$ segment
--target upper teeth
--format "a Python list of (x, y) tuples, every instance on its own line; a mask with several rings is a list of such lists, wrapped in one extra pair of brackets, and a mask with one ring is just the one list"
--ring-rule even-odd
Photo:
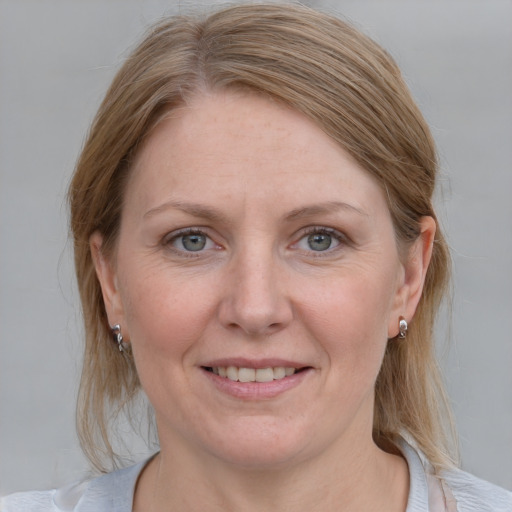
[(213, 367), (212, 371), (216, 374), (234, 381), (247, 382), (269, 382), (273, 380), (278, 380), (295, 373), (296, 369), (292, 367), (273, 367), (257, 369), (240, 367), (229, 366), (227, 367)]

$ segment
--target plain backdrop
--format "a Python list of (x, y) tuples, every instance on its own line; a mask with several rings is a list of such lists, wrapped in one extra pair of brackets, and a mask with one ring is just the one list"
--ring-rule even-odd
[[(59, 485), (83, 476), (88, 468), (80, 453), (74, 431), (74, 407), (80, 363), (81, 326), (67, 233), (65, 190), (89, 124), (113, 74), (148, 25), (165, 14), (202, 3), (149, 0), (0, 0), (0, 493)], [(455, 267), (452, 331), (442, 321), (439, 328), (440, 354), (460, 433), (463, 469), (505, 487), (512, 487), (512, 1), (503, 0), (358, 0), (303, 2), (342, 14), (387, 48), (399, 63), (417, 101), (431, 125), (439, 147), (443, 174), (437, 204), (453, 252)], [(143, 444), (134, 449), (142, 458)]]

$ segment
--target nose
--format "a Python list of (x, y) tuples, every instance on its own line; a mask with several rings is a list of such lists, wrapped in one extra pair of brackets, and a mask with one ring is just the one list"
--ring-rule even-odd
[(277, 264), (276, 259), (271, 250), (252, 250), (247, 248), (242, 253), (233, 258), (228, 270), (222, 299), (219, 310), (219, 320), (224, 327), (233, 330), (239, 330), (247, 335), (254, 337), (271, 335), (285, 328), (293, 318), (293, 309), (290, 299), (287, 295), (283, 269)]

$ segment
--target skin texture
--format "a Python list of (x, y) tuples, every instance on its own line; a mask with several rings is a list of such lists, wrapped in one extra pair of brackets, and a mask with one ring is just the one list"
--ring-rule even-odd
[[(310, 503), (308, 510), (406, 510), (407, 468), (403, 459), (382, 452), (372, 441), (373, 389), (388, 339), (397, 336), (400, 315), (411, 321), (421, 293), (436, 225), (430, 218), (422, 219), (422, 235), (411, 249), (407, 261), (401, 261), (385, 196), (376, 181), (314, 124), (300, 114), (255, 95), (218, 93), (201, 95), (159, 124), (138, 154), (127, 186), (117, 250), (110, 259), (101, 254), (101, 234), (91, 236), (91, 245), (111, 325), (119, 323), (132, 348), (142, 385), (155, 410), (162, 452), (148, 466), (139, 483), (134, 510), (172, 504), (182, 510), (262, 510), (267, 507), (283, 511)], [(231, 364), (241, 367), (292, 366), (306, 369), (287, 381), (266, 385), (232, 383), (205, 370), (209, 366)], [(196, 251), (186, 250), (195, 244), (205, 248)]]

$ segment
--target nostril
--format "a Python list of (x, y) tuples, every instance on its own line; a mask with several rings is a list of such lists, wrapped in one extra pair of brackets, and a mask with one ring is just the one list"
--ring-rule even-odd
[(238, 288), (233, 294), (226, 297), (220, 305), (218, 314), (221, 324), (230, 330), (241, 330), (251, 337), (258, 336), (268, 336), (284, 328), (290, 321), (293, 317), (292, 308), (286, 299), (273, 297), (262, 297), (262, 293), (253, 290), (251, 294), (248, 292), (240, 296), (242, 293)]

